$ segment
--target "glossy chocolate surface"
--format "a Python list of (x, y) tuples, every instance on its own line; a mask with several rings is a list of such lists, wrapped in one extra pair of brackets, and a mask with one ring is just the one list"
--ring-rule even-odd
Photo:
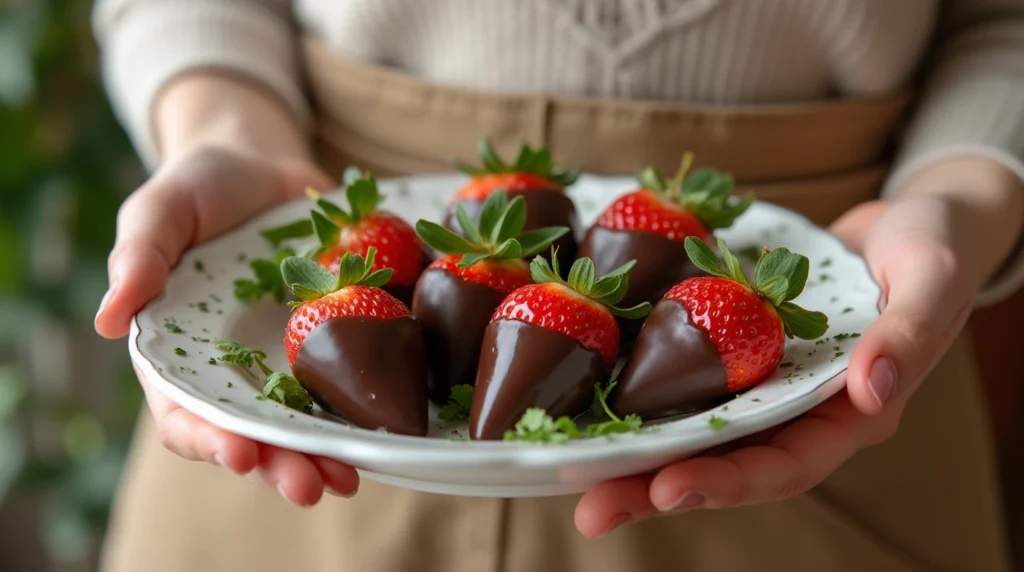
[[(537, 189), (533, 190), (507, 192), (509, 199), (519, 196), (523, 196), (526, 206), (526, 220), (524, 231), (553, 226), (566, 226), (571, 230), (553, 244), (558, 247), (560, 265), (567, 271), (575, 259), (578, 248), (574, 235), (574, 231), (578, 225), (575, 206), (563, 191), (555, 189)], [(474, 222), (478, 221), (483, 201), (463, 201), (463, 205), (467, 213)], [(454, 204), (448, 210), (444, 223), (446, 227), (461, 235), (461, 230), (454, 213)], [(547, 258), (551, 254), (549, 250), (541, 254)]]
[[(704, 275), (688, 258), (683, 243), (650, 232), (613, 230), (594, 225), (588, 231), (580, 247), (579, 256), (593, 259), (598, 277), (632, 260), (637, 261), (630, 273), (626, 296), (618, 305), (622, 307), (629, 307), (646, 301), (655, 304), (671, 287), (687, 278)], [(636, 338), (643, 324), (642, 320), (618, 319), (624, 350)]]
[(413, 314), (421, 324), (428, 362), (432, 373), (430, 398), (438, 404), (446, 404), (452, 385), (475, 384), (481, 346), (487, 326), (495, 310), (506, 295), (490, 287), (466, 281), (446, 271), (434, 268), (425, 271), (418, 282), (412, 304)]
[(516, 320), (499, 319), (489, 324), (485, 332), (470, 419), (470, 437), (475, 440), (502, 439), (506, 430), (512, 429), (529, 407), (542, 407), (554, 418), (564, 415), (575, 416), (586, 410), (593, 401), (593, 385), (606, 379), (608, 372), (599, 352), (587, 349), (568, 336)]
[(420, 436), (426, 435), (428, 429), (427, 366), (420, 325), (413, 317), (389, 319), (345, 317), (326, 321), (313, 329), (301, 345), (292, 369), (294, 374), (323, 409), (363, 428), (370, 429), (383, 428), (392, 433)]
[(726, 371), (717, 350), (705, 332), (694, 325), (686, 309), (676, 300), (662, 299), (655, 307), (647, 319), (634, 348), (621, 373), (610, 399), (610, 406), (617, 415), (635, 413), (648, 420), (695, 412), (711, 406), (728, 393)]

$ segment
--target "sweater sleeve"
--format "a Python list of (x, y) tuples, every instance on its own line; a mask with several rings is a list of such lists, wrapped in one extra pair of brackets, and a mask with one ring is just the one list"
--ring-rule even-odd
[(117, 113), (147, 166), (152, 168), (159, 162), (152, 127), (152, 105), (162, 89), (176, 76), (193, 70), (210, 69), (236, 74), (265, 86), (290, 108), (302, 128), (308, 128), (309, 111), (300, 86), (295, 34), (290, 0), (96, 0), (93, 16), (93, 27), (102, 52), (103, 79)]
[[(1024, 179), (1024, 0), (961, 0), (950, 2), (940, 24), (938, 42), (917, 113), (910, 123), (893, 171), (882, 194), (891, 197), (917, 172), (932, 163), (957, 156), (983, 156), (1000, 162)], [(1010, 295), (1024, 283), (1024, 248), (1020, 248), (1010, 263), (993, 279), (979, 297), (978, 305), (990, 304)]]

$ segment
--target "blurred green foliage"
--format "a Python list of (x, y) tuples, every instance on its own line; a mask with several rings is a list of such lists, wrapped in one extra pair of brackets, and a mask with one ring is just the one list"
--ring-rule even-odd
[(108, 510), (141, 397), (122, 342), (103, 342), (92, 332), (92, 317), (106, 286), (106, 257), (114, 239), (116, 211), (125, 194), (144, 176), (128, 142), (112, 113), (101, 86), (90, 24), (91, 2), (84, 0), (0, 0), (0, 502), (13, 493), (34, 495), (42, 512), (42, 540), (54, 559), (74, 562), (90, 555), (105, 528)]

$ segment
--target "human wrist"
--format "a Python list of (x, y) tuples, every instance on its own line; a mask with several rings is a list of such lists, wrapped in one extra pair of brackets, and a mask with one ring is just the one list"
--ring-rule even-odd
[(166, 162), (202, 146), (223, 147), (280, 158), (307, 161), (312, 160), (309, 147), (296, 121), (286, 106), (264, 88), (248, 80), (215, 72), (194, 72), (171, 81), (158, 97), (153, 107), (153, 125), (161, 162)]

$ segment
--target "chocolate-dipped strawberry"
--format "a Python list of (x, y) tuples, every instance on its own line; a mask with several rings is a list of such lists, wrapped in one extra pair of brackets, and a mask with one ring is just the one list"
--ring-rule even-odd
[(331, 272), (337, 275), (340, 262), (345, 254), (352, 253), (365, 257), (369, 248), (376, 248), (377, 254), (374, 264), (374, 270), (389, 268), (394, 272), (384, 288), (408, 305), (411, 301), (414, 285), (430, 257), (410, 224), (391, 212), (378, 208), (381, 197), (374, 176), (350, 167), (344, 174), (345, 193), (349, 204), (349, 212), (322, 198), (316, 190), (308, 189), (307, 194), (321, 210), (311, 211), (311, 224), (303, 225), (299, 222), (263, 231), (264, 236), (282, 235), (286, 238), (298, 238), (315, 234), (320, 246), (308, 255)]
[(422, 325), (431, 374), (431, 399), (440, 405), (445, 403), (453, 386), (475, 383), (480, 348), (487, 325), (499, 304), (513, 290), (531, 283), (530, 268), (524, 259), (549, 248), (553, 242), (570, 230), (566, 227), (551, 227), (522, 232), (526, 218), (526, 205), (521, 195), (510, 200), (504, 192), (498, 190), (489, 196), (483, 206), (479, 226), (472, 221), (460, 203), (456, 205), (456, 216), (465, 238), (439, 225), (423, 220), (416, 224), (417, 232), (425, 244), (446, 255), (430, 264), (418, 281), (413, 298), (412, 313)]
[[(623, 303), (629, 305), (645, 302), (655, 303), (675, 284), (684, 279), (700, 275), (700, 271), (687, 258), (683, 242), (686, 237), (693, 236), (705, 241), (711, 240), (713, 230), (730, 226), (751, 204), (753, 197), (749, 194), (735, 200), (731, 199), (733, 187), (732, 177), (709, 168), (689, 170), (692, 157), (687, 153), (678, 172), (671, 181), (665, 181), (659, 173), (649, 166), (639, 174), (638, 181), (642, 188), (619, 197), (602, 212), (581, 243), (580, 256), (593, 258), (598, 273), (606, 272), (630, 260), (637, 260)], [(641, 322), (619, 320), (624, 341), (631, 341), (639, 331)]]
[(806, 310), (792, 302), (803, 290), (808, 275), (809, 259), (783, 248), (767, 251), (758, 259), (753, 282), (745, 277), (735, 256), (730, 253), (724, 241), (717, 240), (725, 265), (723, 269), (714, 253), (703, 241), (690, 237), (685, 240), (685, 248), (694, 264), (711, 276), (687, 279), (672, 287), (648, 317), (611, 395), (611, 408), (618, 413), (635, 413), (647, 420), (698, 411), (725, 397), (762, 381), (776, 370), (783, 357), (786, 338), (817, 339), (828, 330), (828, 319), (823, 313)]
[[(479, 153), (482, 165), (478, 167), (459, 161), (453, 162), (456, 168), (473, 178), (454, 194), (445, 219), (445, 226), (456, 232), (459, 228), (454, 205), (461, 202), (472, 220), (478, 220), (486, 199), (496, 190), (504, 190), (512, 198), (522, 195), (526, 204), (526, 231), (555, 226), (565, 226), (571, 229), (576, 228), (576, 212), (573, 203), (565, 194), (565, 188), (574, 183), (579, 175), (579, 169), (561, 169), (554, 165), (549, 151), (545, 148), (535, 149), (525, 144), (521, 146), (515, 161), (511, 164), (506, 163), (496, 152), (488, 140), (482, 139)], [(572, 233), (566, 233), (556, 244), (561, 262), (566, 266), (575, 259), (577, 248), (576, 240)]]
[(289, 257), (282, 262), (282, 276), (300, 301), (289, 303), (295, 310), (286, 327), (285, 343), (286, 353), (294, 375), (324, 410), (337, 415), (360, 427), (410, 435), (425, 435), (428, 427), (427, 367), (421, 329), (406, 305), (381, 288), (392, 277), (391, 269), (374, 270), (376, 249), (370, 246), (365, 259), (348, 252), (341, 258), (337, 277), (306, 257)]
[(516, 289), (501, 303), (485, 331), (470, 417), (470, 438), (475, 439), (501, 439), (531, 407), (541, 408), (554, 418), (564, 415), (573, 416), (585, 411), (593, 401), (593, 386), (607, 378), (615, 362), (620, 342), (615, 316), (641, 318), (650, 311), (650, 305), (645, 303), (629, 308), (616, 308), (627, 287), (631, 261), (601, 278), (596, 278), (593, 262), (588, 259), (579, 259), (572, 265), (567, 282), (560, 277), (556, 256), (551, 265), (539, 255), (531, 262), (531, 274), (536, 283)]

